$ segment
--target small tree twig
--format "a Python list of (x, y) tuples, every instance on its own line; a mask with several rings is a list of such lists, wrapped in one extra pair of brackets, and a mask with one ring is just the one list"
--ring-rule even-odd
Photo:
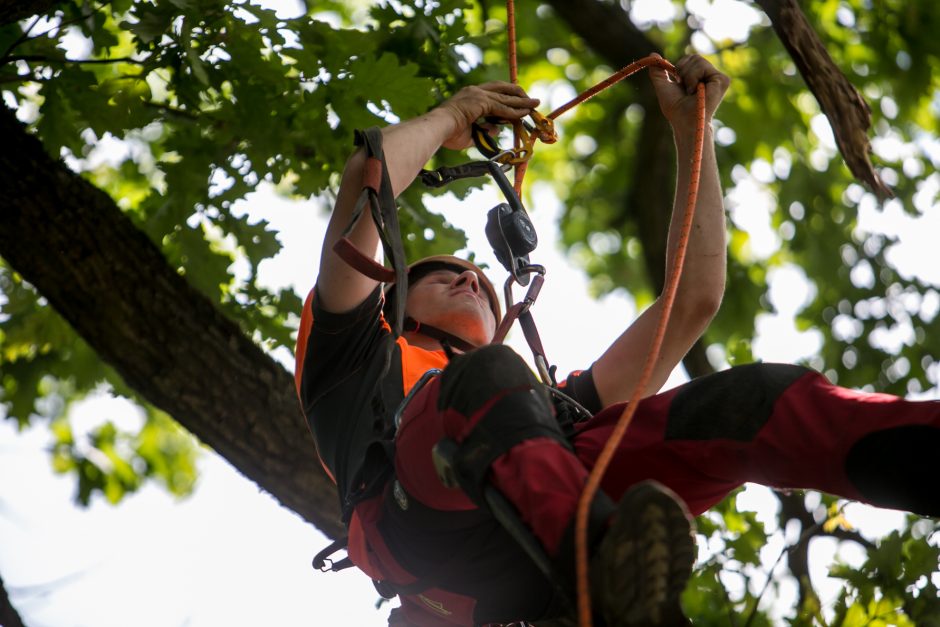
[(139, 65), (144, 65), (143, 61), (136, 60), (131, 57), (125, 57), (102, 59), (71, 59), (63, 58), (59, 59), (42, 55), (11, 55), (4, 58), (7, 62), (20, 61), (34, 61), (50, 63), (67, 64), (96, 64), (129, 63)]

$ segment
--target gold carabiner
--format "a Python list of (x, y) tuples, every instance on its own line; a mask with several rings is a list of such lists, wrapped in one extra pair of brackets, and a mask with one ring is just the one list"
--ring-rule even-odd
[[(531, 124), (523, 120), (518, 120), (512, 123), (514, 134), (514, 147), (510, 149), (502, 149), (498, 144), (495, 138), (491, 137), (484, 127), (478, 123), (474, 123), (471, 128), (473, 141), (477, 148), (486, 158), (505, 165), (517, 166), (527, 162), (533, 156), (534, 146), (537, 140), (547, 144), (555, 143), (558, 139), (553, 120), (534, 110), (528, 115), (532, 120)], [(493, 124), (497, 120), (487, 119)]]

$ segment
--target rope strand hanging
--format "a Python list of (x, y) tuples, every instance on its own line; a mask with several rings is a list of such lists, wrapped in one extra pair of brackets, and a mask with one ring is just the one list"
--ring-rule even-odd
[(590, 505), (615, 452), (631, 423), (637, 407), (650, 380), (662, 346), (680, 280), (692, 227), (700, 180), (705, 124), (705, 86), (700, 82), (696, 91), (698, 110), (695, 144), (687, 201), (674, 263), (662, 295), (663, 309), (645, 361), (643, 371), (634, 391), (588, 478), (580, 499), (576, 517), (576, 565), (579, 623), (581, 627), (592, 627), (588, 570), (587, 527)]
[[(663, 344), (682, 272), (692, 228), (700, 181), (706, 120), (705, 115), (706, 102), (704, 82), (696, 86), (697, 122), (688, 193), (673, 264), (661, 297), (663, 306), (646, 358), (640, 378), (610, 437), (601, 452), (590, 473), (579, 501), (575, 521), (575, 538), (578, 623), (582, 627), (592, 627), (592, 610), (588, 569), (587, 530), (590, 505), (600, 486), (601, 481), (635, 414), (636, 409), (651, 378)], [(514, 146), (516, 159), (510, 161), (515, 167), (514, 188), (520, 199), (524, 176), (536, 139), (549, 143), (555, 142), (554, 120), (564, 113), (641, 69), (653, 66), (662, 68), (678, 79), (676, 67), (664, 59), (650, 56), (630, 64), (577, 96), (545, 116), (533, 113), (534, 129), (528, 133), (520, 120), (514, 123)], [(510, 79), (512, 83), (518, 83), (514, 0), (507, 0), (507, 29)]]

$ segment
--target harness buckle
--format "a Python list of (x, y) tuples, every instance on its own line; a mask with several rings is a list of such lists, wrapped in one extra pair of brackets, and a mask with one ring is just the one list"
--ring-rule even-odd
[(341, 549), (346, 549), (348, 542), (348, 537), (341, 537), (316, 554), (312, 561), (312, 567), (322, 572), (337, 572), (353, 565), (351, 560), (348, 556), (337, 561), (331, 560), (331, 556)]
[(420, 390), (435, 376), (443, 371), (437, 368), (431, 368), (424, 373), (411, 389), (405, 398), (401, 402), (397, 408), (393, 416), (393, 422), (396, 432), (400, 425), (403, 414), (408, 405)]

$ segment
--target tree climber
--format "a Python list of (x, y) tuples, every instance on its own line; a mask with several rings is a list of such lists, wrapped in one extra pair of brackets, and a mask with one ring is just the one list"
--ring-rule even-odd
[[(529, 621), (539, 624), (570, 624), (574, 569), (573, 517), (584, 482), (640, 376), (641, 363), (662, 306), (658, 299), (586, 370), (573, 372), (561, 387), (594, 416), (573, 426), (518, 355), (491, 341), (501, 313), (495, 290), (477, 266), (452, 256), (425, 258), (409, 267), (404, 311), (414, 322), (396, 339), (388, 320), (396, 304), (384, 298), (382, 287), (334, 252), (354, 214), (363, 181), (374, 177), (363, 149), (349, 158), (324, 242), (318, 279), (304, 306), (296, 356), (297, 389), (323, 465), (336, 482), (347, 527), (349, 559), (374, 580), (382, 596), (402, 598), (389, 620), (393, 626), (485, 625)], [(686, 264), (660, 356), (633, 421), (591, 506), (589, 535), (592, 599), (598, 623), (612, 627), (688, 624), (678, 601), (694, 560), (690, 514), (702, 513), (747, 480), (781, 488), (812, 488), (878, 505), (940, 517), (940, 491), (928, 485), (930, 453), (940, 450), (940, 404), (838, 389), (816, 372), (794, 365), (756, 364), (734, 368), (655, 394), (718, 310), (725, 281), (725, 222), (713, 146), (707, 129), (701, 182)], [(495, 82), (463, 89), (427, 114), (381, 130), (388, 186), (396, 197), (440, 147), (462, 150), (470, 145), (471, 123), (491, 115), (511, 122), (529, 114), (539, 103), (514, 84)], [(662, 112), (673, 127), (678, 163), (676, 198), (680, 207), (689, 185), (697, 84), (706, 85), (706, 121), (711, 119), (730, 81), (701, 56), (688, 56), (676, 63), (679, 83), (655, 66), (649, 72)], [(376, 255), (380, 237), (373, 221), (357, 220), (345, 236), (361, 251)], [(549, 574), (539, 568), (514, 523), (520, 523), (550, 563)], [(404, 398), (416, 390), (404, 406), (393, 440), (387, 428)], [(450, 466), (435, 465), (443, 444), (449, 445)], [(667, 248), (675, 249), (676, 220), (672, 221)], [(876, 453), (885, 463), (869, 464)]]

